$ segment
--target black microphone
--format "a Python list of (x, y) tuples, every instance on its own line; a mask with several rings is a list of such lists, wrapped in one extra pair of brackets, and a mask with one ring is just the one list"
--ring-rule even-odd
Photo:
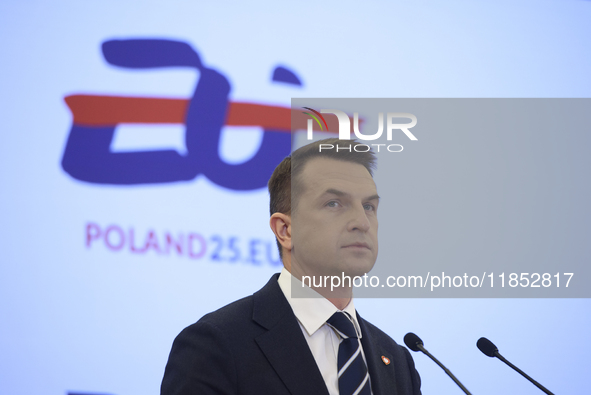
[(516, 371), (535, 385), (544, 392), (549, 395), (555, 395), (518, 368), (503, 357), (498, 351), (498, 349), (491, 341), (484, 337), (481, 337), (477, 342), (477, 346), (480, 351), (486, 355), (490, 357), (496, 357), (502, 361)]
[(424, 348), (422, 340), (415, 334), (410, 332), (404, 336), (404, 341), (408, 348), (415, 352), (420, 351), (427, 355), (429, 357), (443, 369), (448, 375), (466, 394), (471, 395), (471, 394), (461, 382), (453, 375), (449, 369), (448, 369), (439, 361)]

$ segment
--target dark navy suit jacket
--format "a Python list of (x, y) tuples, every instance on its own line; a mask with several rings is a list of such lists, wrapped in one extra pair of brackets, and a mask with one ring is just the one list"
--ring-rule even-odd
[[(264, 287), (253, 295), (237, 301), (203, 317), (196, 323), (184, 329), (174, 341), (166, 367), (161, 387), (161, 395), (217, 394), (252, 395), (274, 394), (283, 395), (328, 395), (327, 388), (292, 309), (277, 283), (278, 275), (274, 275)], [(374, 395), (420, 395), (420, 378), (409, 352), (376, 327), (357, 315), (362, 334), (362, 344), (367, 361)], [(382, 360), (383, 355), (392, 362), (387, 366)]]

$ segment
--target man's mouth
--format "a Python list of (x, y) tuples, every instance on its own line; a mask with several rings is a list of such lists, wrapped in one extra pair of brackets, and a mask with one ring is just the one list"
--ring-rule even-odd
[(344, 248), (353, 248), (366, 249), (370, 249), (370, 248), (368, 244), (363, 242), (355, 242), (357, 243), (352, 243), (348, 245), (345, 245)]

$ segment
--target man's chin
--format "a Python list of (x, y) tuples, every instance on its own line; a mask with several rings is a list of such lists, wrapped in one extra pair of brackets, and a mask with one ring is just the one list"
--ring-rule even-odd
[(373, 267), (375, 262), (371, 263), (365, 262), (356, 262), (348, 265), (344, 265), (343, 271), (338, 273), (339, 276), (348, 276), (352, 278), (357, 277), (361, 277), (367, 274), (371, 271)]
[(321, 265), (303, 268), (292, 262), (292, 274), (300, 279), (304, 276), (309, 276), (314, 278), (315, 282), (323, 281), (329, 281), (333, 277), (337, 277), (341, 279), (349, 277), (352, 281), (354, 277), (362, 277), (371, 271), (375, 263), (374, 257), (362, 259), (353, 259), (346, 257), (350, 259), (341, 259), (340, 263), (331, 265), (323, 266)]

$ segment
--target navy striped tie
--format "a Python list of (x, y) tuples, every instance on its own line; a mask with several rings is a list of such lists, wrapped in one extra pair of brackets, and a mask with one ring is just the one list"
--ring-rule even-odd
[(368, 369), (362, 355), (359, 340), (354, 325), (346, 312), (336, 312), (326, 321), (339, 335), (343, 339), (339, 345), (338, 356), (338, 382), (340, 395), (371, 395)]

